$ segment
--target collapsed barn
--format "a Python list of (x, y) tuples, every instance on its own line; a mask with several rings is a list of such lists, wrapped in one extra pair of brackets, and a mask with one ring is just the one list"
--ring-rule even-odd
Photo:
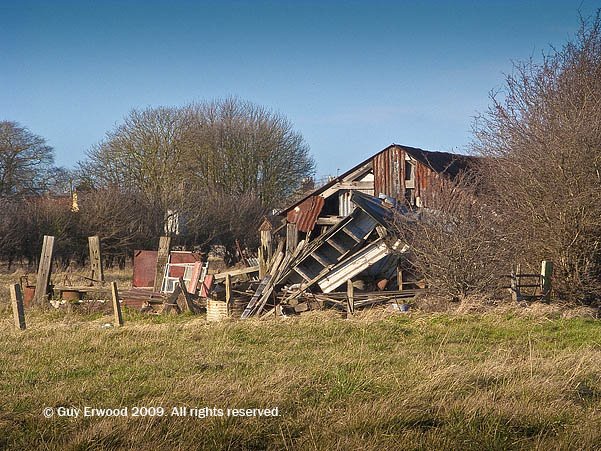
[[(395, 215), (413, 215), (417, 208), (426, 208), (444, 183), (455, 178), (475, 163), (476, 158), (442, 152), (435, 152), (393, 144), (297, 200), (273, 218), (265, 219), (259, 230), (261, 241), (257, 259), (240, 250), (241, 264), (235, 268), (225, 268), (218, 258), (203, 258), (192, 252), (170, 250), (170, 237), (161, 238), (158, 251), (135, 251), (132, 289), (121, 291), (119, 297), (125, 305), (154, 313), (190, 311), (197, 312), (207, 311), (208, 320), (226, 317), (248, 318), (253, 316), (284, 315), (329, 307), (351, 312), (356, 308), (382, 303), (392, 303), (399, 309), (425, 285), (406, 267), (404, 255), (409, 247), (395, 237), (390, 225)], [(100, 260), (99, 241), (95, 237), (94, 254), (90, 243), (92, 270), (89, 287), (56, 286), (59, 297), (72, 292), (79, 298), (85, 293), (106, 291), (102, 278), (98, 279)], [(45, 242), (34, 297), (39, 300), (48, 293), (52, 245), (48, 249)]]
[[(190, 266), (189, 274), (194, 273), (186, 294), (200, 297), (198, 308), (207, 308), (211, 317), (234, 316), (245, 318), (270, 314), (288, 314), (329, 307), (351, 311), (360, 307), (385, 302), (403, 303), (425, 285), (404, 266), (403, 255), (409, 247), (394, 238), (390, 230), (390, 222), (396, 214), (411, 214), (417, 208), (426, 207), (443, 182), (454, 179), (476, 161), (473, 157), (430, 151), (393, 144), (304, 196), (283, 210), (272, 221), (265, 220), (260, 229), (261, 241), (256, 266), (245, 260), (245, 267), (222, 271), (211, 271), (210, 262), (200, 272)], [(154, 302), (154, 311), (161, 310), (161, 301)], [(177, 295), (172, 295), (169, 305), (177, 304)], [(171, 270), (168, 266), (164, 278), (164, 285)]]

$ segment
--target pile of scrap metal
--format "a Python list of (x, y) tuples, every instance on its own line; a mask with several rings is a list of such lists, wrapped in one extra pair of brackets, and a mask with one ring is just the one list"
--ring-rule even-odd
[(380, 199), (355, 190), (350, 198), (356, 206), (353, 212), (324, 233), (313, 239), (300, 241), (295, 249), (286, 253), (282, 240), (270, 261), (268, 271), (258, 284), (241, 315), (242, 319), (254, 316), (287, 315), (311, 310), (331, 307), (351, 312), (356, 308), (382, 303), (398, 302), (405, 303), (407, 299), (415, 296), (417, 289), (405, 290), (398, 276), (400, 258), (409, 248), (389, 234), (390, 223), (395, 214), (407, 214), (408, 212), (387, 199)]

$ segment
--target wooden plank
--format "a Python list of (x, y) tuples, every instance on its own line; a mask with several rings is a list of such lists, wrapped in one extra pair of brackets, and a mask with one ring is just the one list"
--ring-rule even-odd
[(155, 278), (153, 287), (154, 291), (160, 291), (162, 287), (163, 282), (165, 275), (165, 271), (166, 265), (168, 261), (171, 241), (171, 237), (166, 236), (162, 236), (159, 241), (159, 245), (157, 257), (157, 262), (156, 267)]
[(107, 292), (111, 289), (107, 287), (97, 286), (72, 286), (57, 285), (53, 286), (53, 291), (79, 291), (85, 293), (100, 293)]
[(316, 220), (316, 225), (322, 226), (326, 225), (327, 226), (333, 226), (338, 224), (344, 218), (339, 216), (334, 216), (332, 217), (321, 217)]
[(112, 303), (114, 315), (114, 319), (115, 325), (119, 327), (123, 325), (123, 320), (118, 291), (117, 284), (116, 282), (112, 282), (111, 285), (112, 299)]
[(166, 298), (163, 304), (163, 309), (162, 314), (166, 314), (174, 310), (178, 315), (183, 311), (178, 303), (178, 299), (183, 290), (181, 285), (178, 283), (175, 287), (174, 291)]
[(37, 275), (35, 291), (32, 304), (39, 304), (46, 300), (50, 281), (52, 261), (53, 252), (54, 236), (44, 236), (43, 243)]
[(260, 246), (258, 251), (259, 263), (259, 278), (262, 279), (268, 271), (268, 265), (272, 258), (272, 234), (271, 230), (260, 230)]
[(195, 313), (196, 311), (195, 307), (192, 301), (192, 297), (187, 288), (184, 280), (183, 277), (179, 277), (179, 282), (180, 290), (183, 296), (185, 301), (184, 304), (184, 311), (189, 311)]
[(261, 281), (255, 293), (249, 302), (247, 306), (241, 316), (241, 319), (245, 319), (249, 317), (252, 313), (256, 304), (260, 299), (262, 294), (269, 282), (271, 278), (271, 274), (267, 274)]
[(293, 253), (296, 249), (298, 245), (298, 229), (297, 224), (291, 223), (287, 223), (286, 228), (286, 254), (289, 255)]
[(231, 304), (232, 298), (232, 285), (231, 276), (228, 274), (225, 279), (225, 300), (228, 307), (228, 309)]
[(11, 302), (13, 313), (15, 327), (21, 330), (25, 330), (26, 328), (23, 299), (21, 288), (19, 284), (11, 284), (10, 287)]
[(282, 277), (289, 265), (290, 260), (292, 259), (292, 255), (289, 255), (284, 259), (283, 247), (280, 246), (278, 254), (270, 271), (271, 278), (255, 308), (256, 315), (260, 315), (263, 309), (277, 284), (281, 281)]
[(300, 303), (294, 307), (294, 311), (297, 313), (301, 313), (309, 310), (309, 304), (307, 303)]
[(331, 269), (318, 283), (324, 293), (329, 293), (341, 285), (347, 280), (355, 276), (364, 270), (378, 262), (391, 252), (388, 247), (382, 239), (378, 240), (370, 244), (351, 256), (343, 260)]
[(217, 280), (221, 280), (226, 278), (227, 275), (232, 276), (248, 274), (259, 272), (259, 266), (253, 266), (251, 267), (233, 270), (225, 271), (214, 275), (216, 281)]
[(397, 284), (398, 290), (403, 290), (404, 280), (403, 275), (403, 271), (400, 265), (398, 266), (397, 267)]
[(200, 297), (207, 298), (213, 286), (214, 279), (215, 279), (214, 275), (206, 275), (203, 281), (200, 292)]
[(89, 251), (91, 274), (90, 279), (91, 277), (92, 281), (99, 282), (104, 282), (104, 275), (102, 265), (101, 255), (100, 242), (99, 236), (92, 236), (88, 238)]

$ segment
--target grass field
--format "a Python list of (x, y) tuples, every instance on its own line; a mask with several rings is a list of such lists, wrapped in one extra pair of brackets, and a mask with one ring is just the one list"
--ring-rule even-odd
[[(110, 316), (60, 312), (29, 312), (27, 331), (14, 330), (9, 312), (0, 315), (0, 449), (373, 449), (599, 449), (601, 444), (601, 323), (591, 318), (523, 317), (511, 311), (491, 314), (417, 314), (390, 316), (369, 312), (347, 320), (330, 313), (313, 313), (297, 319), (208, 324), (200, 316), (145, 317), (129, 311), (124, 328), (102, 328)], [(126, 417), (59, 417), (58, 407), (83, 407), (129, 409)], [(171, 416), (172, 407), (224, 409), (224, 415), (204, 418)], [(279, 417), (227, 417), (227, 408), (276, 408)], [(164, 416), (131, 417), (136, 407), (164, 407)], [(53, 407), (54, 417), (44, 418), (43, 408)]]

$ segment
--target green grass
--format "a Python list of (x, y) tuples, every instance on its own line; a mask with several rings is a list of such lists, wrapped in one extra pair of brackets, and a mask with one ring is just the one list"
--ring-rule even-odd
[[(389, 316), (366, 314), (346, 320), (329, 313), (309, 315), (296, 320), (231, 322), (212, 324), (191, 315), (150, 317), (127, 311), (124, 328), (101, 328), (111, 317), (59, 312), (28, 312), (28, 330), (17, 332), (7, 311), (0, 318), (0, 449), (118, 449), (435, 449), (593, 449), (601, 444), (601, 322), (592, 319), (528, 318), (507, 314), (462, 315), (448, 314)], [(42, 409), (47, 406), (104, 407), (164, 406), (169, 414), (172, 406), (231, 408), (279, 408), (280, 417), (245, 418), (227, 417), (196, 418), (171, 416), (136, 418), (43, 418)]]

